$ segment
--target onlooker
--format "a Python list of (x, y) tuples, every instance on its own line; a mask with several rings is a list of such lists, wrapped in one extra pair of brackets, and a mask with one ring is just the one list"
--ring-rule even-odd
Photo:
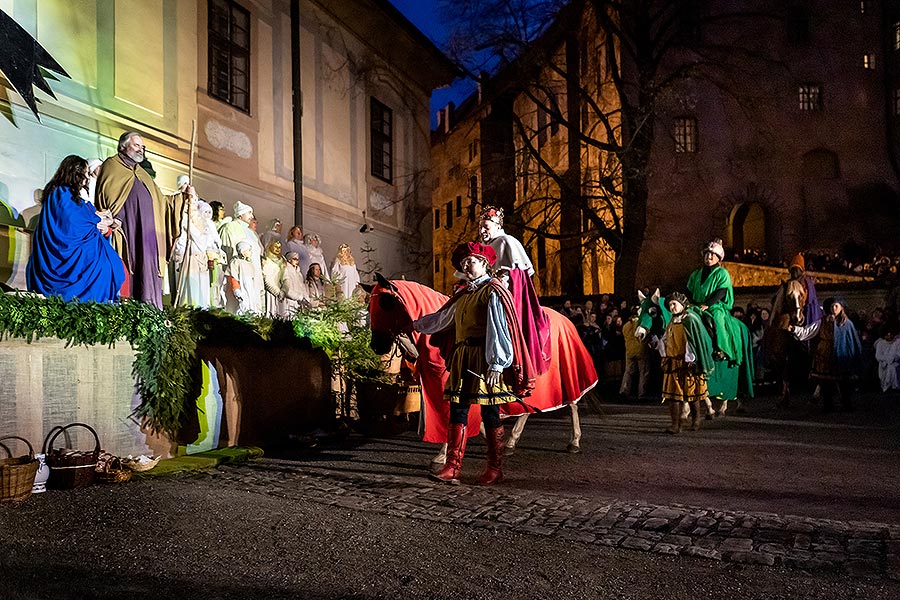
[(635, 336), (638, 320), (638, 310), (633, 308), (630, 319), (622, 328), (622, 335), (625, 347), (625, 364), (619, 394), (626, 398), (631, 396), (632, 384), (634, 376), (638, 375), (638, 398), (646, 398), (650, 371), (648, 357), (648, 351), (646, 345)]

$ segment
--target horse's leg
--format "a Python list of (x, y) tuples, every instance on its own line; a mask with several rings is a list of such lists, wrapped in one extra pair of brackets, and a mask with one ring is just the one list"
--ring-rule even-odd
[(431, 470), (434, 472), (440, 471), (445, 464), (447, 459), (448, 443), (443, 443), (439, 452), (431, 461)]
[(705, 404), (707, 413), (706, 415), (706, 419), (709, 420), (713, 419), (716, 413), (713, 407), (712, 401), (708, 396), (705, 400)]
[(728, 400), (722, 400), (721, 404), (719, 408), (716, 412), (717, 415), (721, 417), (721, 416), (725, 416), (726, 411), (728, 406)]
[(572, 431), (572, 436), (570, 442), (567, 447), (567, 452), (575, 454), (580, 452), (580, 443), (581, 433), (580, 418), (578, 410), (578, 406), (575, 402), (569, 405), (571, 411)]
[(514, 454), (517, 443), (522, 434), (526, 422), (529, 415), (526, 412), (518, 417), (515, 424), (511, 429), (510, 434), (506, 442), (504, 454), (508, 456)]

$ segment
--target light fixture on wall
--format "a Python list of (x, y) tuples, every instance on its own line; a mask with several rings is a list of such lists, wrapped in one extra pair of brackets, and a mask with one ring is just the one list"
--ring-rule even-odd
[(369, 225), (367, 221), (366, 214), (366, 210), (362, 211), (364, 221), (363, 225), (359, 228), (359, 232), (363, 234), (372, 232), (375, 229)]

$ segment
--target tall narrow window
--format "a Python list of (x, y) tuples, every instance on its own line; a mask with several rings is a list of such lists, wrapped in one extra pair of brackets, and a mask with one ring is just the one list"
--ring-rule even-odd
[(895, 88), (894, 93), (894, 114), (900, 117), (900, 88)]
[(477, 203), (478, 199), (478, 180), (477, 176), (472, 176), (469, 181), (469, 196), (471, 201), (473, 205)]
[(435, 254), (434, 259), (434, 272), (439, 274), (440, 270), (440, 256)]
[(434, 209), (434, 229), (439, 229), (441, 225), (441, 219), (440, 215), (441, 215), (440, 209)]
[(448, 201), (445, 206), (445, 227), (450, 230), (453, 226), (453, 205), (452, 201)]
[(456, 216), (458, 217), (462, 217), (462, 197), (463, 196), (460, 195), (456, 196)]
[(675, 153), (695, 153), (697, 150), (697, 122), (695, 118), (691, 117), (683, 117), (674, 119), (674, 127)]
[(863, 57), (863, 65), (865, 69), (870, 70), (875, 70), (875, 53), (865, 53)]
[(867, 0), (860, 0), (860, 14), (864, 14), (866, 13), (867, 5)]
[(468, 151), (468, 159), (470, 163), (473, 160), (478, 156), (479, 148), (479, 140), (474, 140), (469, 144)]
[(799, 86), (799, 99), (800, 109), (804, 111), (817, 111), (822, 109), (822, 97), (821, 86), (816, 84), (803, 84)]
[(900, 50), (900, 21), (893, 23), (893, 46), (895, 50)]
[(370, 106), (371, 142), (371, 165), (372, 175), (389, 183), (392, 183), (392, 110), (374, 98), (371, 98)]
[(232, 0), (208, 0), (208, 94), (241, 110), (250, 113), (250, 12)]

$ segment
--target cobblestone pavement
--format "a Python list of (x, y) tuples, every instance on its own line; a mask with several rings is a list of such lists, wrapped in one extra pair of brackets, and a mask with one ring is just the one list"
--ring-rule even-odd
[(665, 554), (699, 557), (712, 560), (844, 573), (856, 576), (881, 576), (900, 580), (900, 526), (856, 521), (842, 521), (754, 512), (725, 511), (678, 505), (664, 506), (499, 487), (449, 486), (433, 483), (419, 476), (400, 476), (371, 473), (360, 474), (280, 460), (264, 459), (240, 467), (225, 466), (192, 476), (210, 478), (248, 491), (413, 519), (557, 538), (563, 540)]

